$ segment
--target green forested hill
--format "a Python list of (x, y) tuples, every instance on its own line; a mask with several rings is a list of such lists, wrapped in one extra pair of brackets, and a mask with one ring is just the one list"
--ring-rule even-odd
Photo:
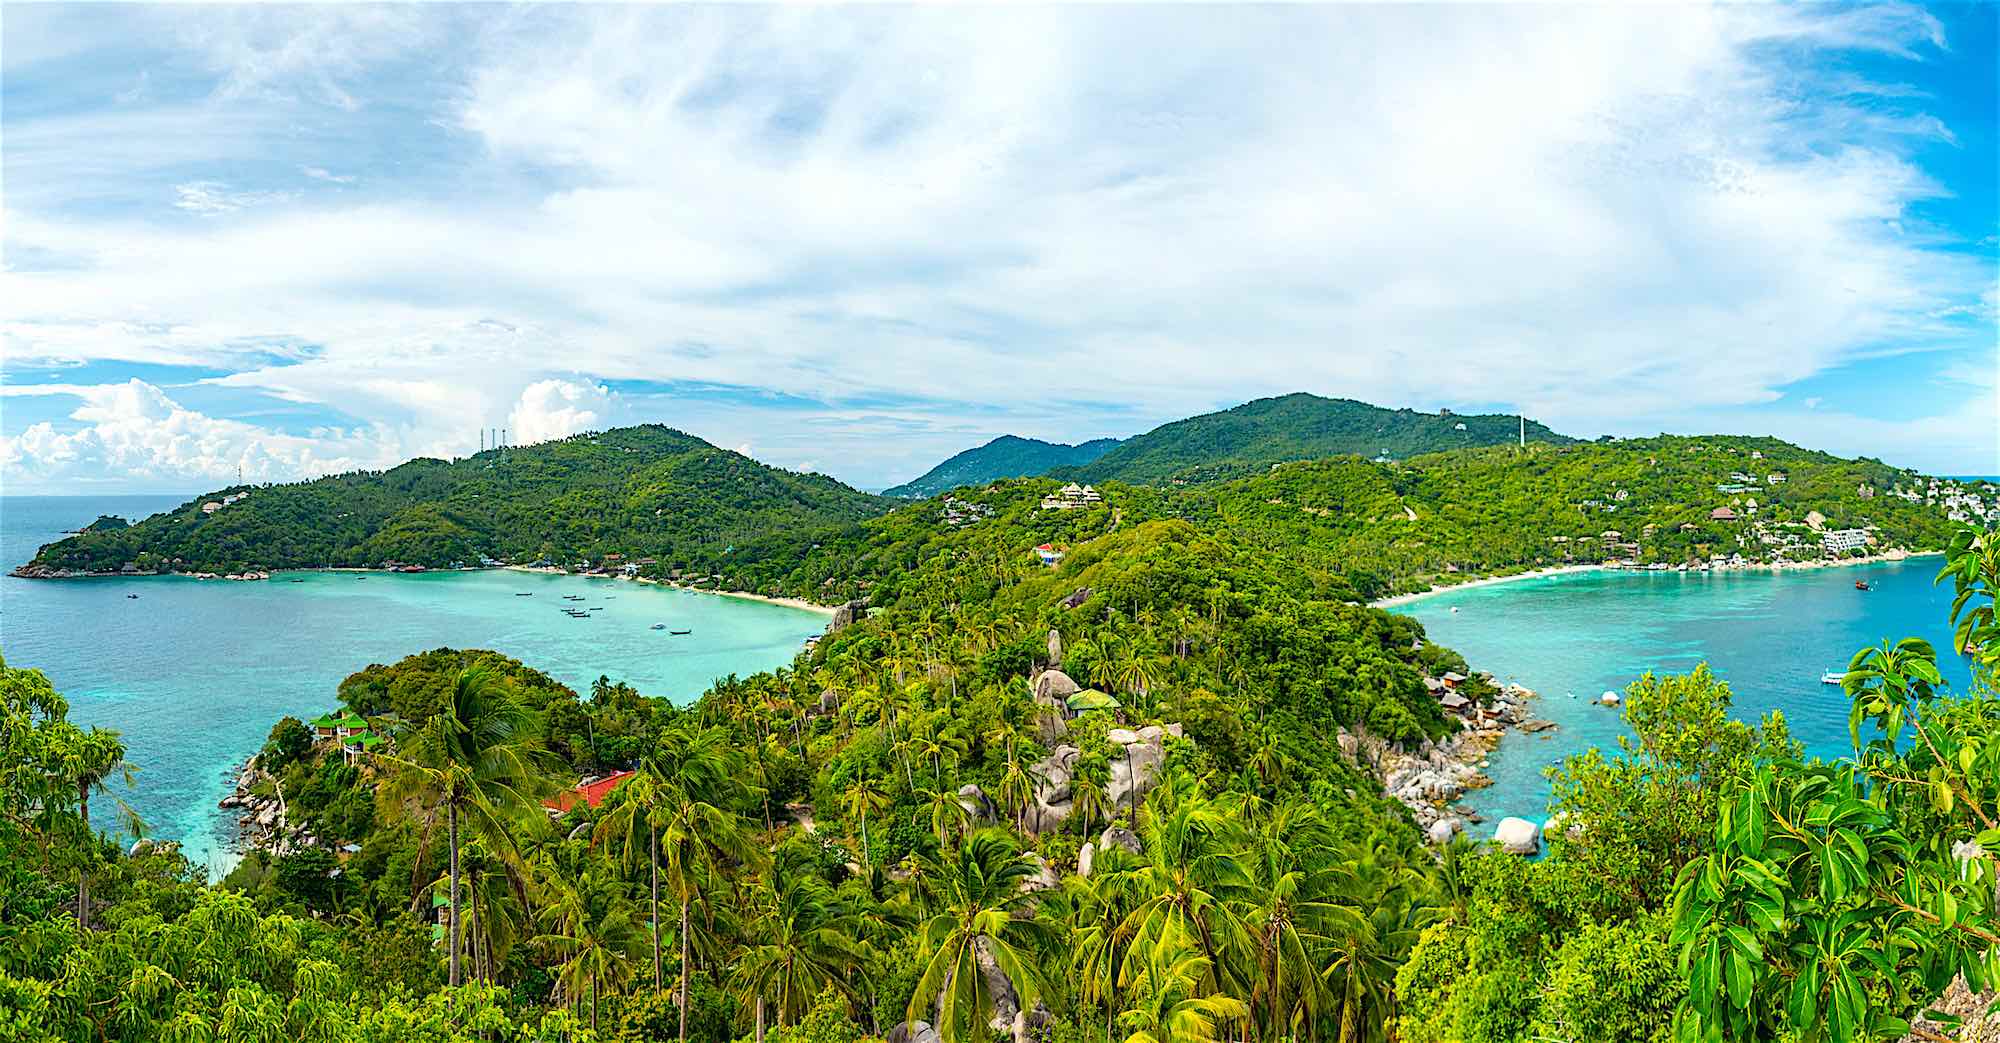
[[(1518, 416), (1420, 413), (1407, 409), (1391, 410), (1355, 401), (1297, 393), (1249, 402), (1231, 409), (1170, 423), (1126, 441), (1088, 465), (1056, 470), (1055, 476), (1093, 482), (1116, 480), (1132, 483), (1195, 482), (1245, 476), (1275, 463), (1346, 455), (1402, 459), (1420, 454), (1479, 446), (1515, 443), (1521, 435)], [(1572, 441), (1530, 420), (1526, 436), (1531, 442), (1566, 443)]]
[[(968, 509), (925, 502), (865, 521), (798, 553), (732, 560), (728, 580), (758, 590), (835, 600), (901, 588), (930, 557), (983, 561), (987, 570), (1005, 573), (1040, 570), (1031, 549), (1044, 542), (1073, 553), (1108, 533), (1150, 520), (1179, 519), (1232, 545), (1279, 556), (1331, 597), (1370, 598), (1478, 575), (1612, 559), (1673, 566), (1741, 555), (1747, 563), (1822, 557), (1821, 529), (1873, 528), (1874, 549), (1940, 549), (1952, 527), (1948, 497), (1969, 497), (1991, 513), (1996, 497), (1982, 487), (1944, 481), (1933, 494), (1927, 477), (1869, 460), (1847, 460), (1766, 438), (1664, 436), (1615, 442), (1489, 446), (1379, 463), (1349, 456), (1263, 468), (1251, 478), (1181, 487), (1106, 483), (1102, 505), (1071, 510), (1043, 510), (1040, 500), (1057, 486), (1054, 478), (1003, 481), (958, 492)], [(1729, 508), (1734, 519), (1712, 518), (1717, 508)]]
[(884, 496), (918, 498), (932, 496), (958, 487), (983, 483), (1002, 478), (1012, 478), (1046, 474), (1054, 468), (1086, 465), (1120, 444), (1118, 439), (1098, 439), (1074, 445), (1056, 443), (1004, 434), (978, 447), (957, 454), (912, 481), (884, 490)]
[[(289, 485), (224, 489), (123, 529), (98, 528), (41, 549), (32, 565), (46, 569), (115, 570), (130, 562), (142, 569), (230, 572), (251, 568), (477, 563), (482, 555), (512, 561), (599, 559), (606, 553), (667, 558), (708, 567), (775, 537), (788, 540), (855, 521), (881, 511), (882, 501), (823, 476), (783, 472), (664, 426), (645, 425), (535, 445), (492, 450), (452, 462), (421, 458), (384, 472), (358, 472)], [(202, 507), (244, 494), (210, 513)]]

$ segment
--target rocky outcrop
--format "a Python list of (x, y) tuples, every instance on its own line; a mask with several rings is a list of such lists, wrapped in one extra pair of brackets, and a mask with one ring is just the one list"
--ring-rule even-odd
[[(295, 826), (288, 822), (286, 805), (276, 779), (260, 769), (253, 758), (238, 774), (233, 791), (217, 803), (219, 808), (241, 810), (236, 821), (238, 833), (234, 846), (237, 851), (259, 849), (281, 856), (320, 843), (301, 826)], [(272, 796), (262, 796), (255, 791), (268, 781)]]
[(1050, 669), (1061, 670), (1063, 655), (1063, 644), (1059, 630), (1053, 628), (1048, 632), (1047, 645), (1048, 658)]
[(987, 824), (997, 820), (997, 809), (994, 803), (977, 784), (967, 783), (958, 789), (959, 804), (964, 808), (975, 824)]
[(1036, 709), (1035, 730), (1039, 741), (1045, 745), (1052, 745), (1067, 736), (1069, 712), (1066, 699), (1081, 690), (1080, 686), (1067, 674), (1058, 669), (1050, 669), (1036, 675), (1031, 683)]
[(922, 1021), (898, 1023), (889, 1032), (886, 1037), (886, 1043), (941, 1043), (941, 1037), (929, 1022)]
[[(1183, 727), (1177, 723), (1163, 726), (1156, 725), (1138, 729), (1111, 729), (1105, 737), (1111, 746), (1106, 797), (1111, 809), (1135, 807), (1156, 784), (1166, 756), (1166, 739), (1184, 737)], [(1060, 829), (1074, 808), (1074, 768), (1081, 751), (1073, 745), (1060, 745), (1030, 769), (1037, 782), (1033, 804), (1025, 811), (1024, 824), (1029, 832), (1037, 835)]]
[[(1491, 707), (1475, 707), (1460, 719), (1463, 730), (1438, 741), (1426, 740), (1413, 749), (1387, 742), (1362, 727), (1339, 730), (1334, 739), (1347, 760), (1372, 773), (1381, 783), (1386, 794), (1408, 807), (1414, 820), (1433, 844), (1444, 844), (1468, 824), (1480, 821), (1477, 815), (1454, 805), (1466, 792), (1491, 785), (1491, 779), (1480, 770), (1509, 728), (1540, 732), (1555, 725), (1531, 719), (1527, 705), (1536, 693), (1520, 685), (1507, 684)], [(1437, 828), (1449, 819), (1453, 827)]]
[(847, 602), (837, 608), (826, 628), (826, 633), (834, 633), (866, 618), (867, 602), (865, 597)]
[(1113, 846), (1121, 847), (1133, 855), (1138, 855), (1143, 851), (1138, 836), (1130, 830), (1122, 827), (1113, 826), (1105, 829), (1098, 838), (1097, 843), (1099, 851), (1106, 850)]

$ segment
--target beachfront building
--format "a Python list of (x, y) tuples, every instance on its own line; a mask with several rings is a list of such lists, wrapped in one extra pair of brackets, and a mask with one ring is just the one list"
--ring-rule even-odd
[(1821, 537), (1822, 547), (1830, 553), (1839, 554), (1847, 551), (1866, 547), (1872, 539), (1866, 529), (1840, 529), (1825, 531)]

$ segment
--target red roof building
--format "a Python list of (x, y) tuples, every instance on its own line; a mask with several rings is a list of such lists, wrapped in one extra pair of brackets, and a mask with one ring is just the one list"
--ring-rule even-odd
[(543, 802), (543, 806), (559, 815), (566, 813), (574, 807), (579, 799), (592, 808), (599, 807), (612, 791), (635, 773), (628, 770), (618, 772), (600, 779), (579, 783), (574, 789), (562, 792)]

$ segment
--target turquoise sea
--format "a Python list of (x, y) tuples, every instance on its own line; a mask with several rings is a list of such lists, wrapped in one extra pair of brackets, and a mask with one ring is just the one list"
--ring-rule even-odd
[[(137, 811), (155, 837), (181, 840), (189, 857), (218, 871), (234, 861), (223, 846), (231, 826), (215, 804), (229, 792), (231, 769), (261, 746), (272, 724), (283, 714), (309, 716), (334, 705), (338, 682), (360, 668), (440, 646), (493, 648), (515, 657), (583, 692), (600, 675), (629, 682), (646, 694), (691, 702), (718, 676), (747, 674), (789, 663), (805, 639), (822, 631), (826, 616), (795, 608), (629, 582), (501, 571), (404, 575), (369, 573), (280, 573), (270, 581), (250, 583), (155, 577), (44, 581), (0, 577), (0, 652), (11, 666), (40, 668), (70, 701), (72, 720), (121, 730), (139, 772), (133, 791), (113, 790)], [(108, 512), (134, 520), (185, 501), (183, 497), (0, 497), (0, 559), (8, 570), (31, 557), (37, 547)], [(570, 605), (600, 608), (589, 620), (574, 620), (559, 610)], [(654, 622), (693, 632), (683, 637), (649, 629)], [(97, 816), (100, 828), (117, 829), (117, 817)]]
[[(1955, 688), (1970, 683), (1966, 663), (1950, 651), (1950, 586), (1932, 586), (1941, 557), (1915, 557), (1902, 562), (1777, 573), (1749, 571), (1708, 574), (1599, 572), (1547, 576), (1432, 595), (1393, 609), (1421, 620), (1431, 639), (1461, 652), (1473, 666), (1540, 693), (1533, 712), (1561, 726), (1538, 734), (1509, 733), (1491, 759), (1492, 788), (1471, 792), (1465, 802), (1492, 822), (1505, 815), (1544, 819), (1549, 789), (1542, 769), (1595, 745), (1612, 753), (1626, 730), (1619, 711), (1593, 702), (1605, 690), (1619, 690), (1644, 673), (1686, 672), (1705, 660), (1733, 688), (1735, 716), (1748, 721), (1778, 709), (1809, 754), (1832, 758), (1852, 751), (1847, 726), (1848, 702), (1836, 687), (1820, 683), (1822, 673), (1843, 670), (1854, 652), (1890, 637), (1921, 636), (1937, 646), (1944, 675)], [(1872, 590), (1856, 590), (1855, 580), (1866, 580)]]

